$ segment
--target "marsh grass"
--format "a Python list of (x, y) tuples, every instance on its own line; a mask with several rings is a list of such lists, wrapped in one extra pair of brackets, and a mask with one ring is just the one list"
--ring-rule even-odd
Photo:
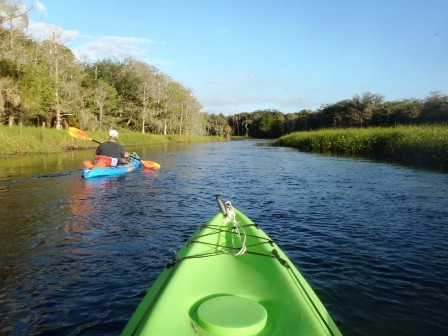
[[(66, 130), (59, 130), (47, 128), (32, 127), (8, 126), (0, 126), (0, 155), (16, 155), (39, 154), (57, 153), (72, 150), (91, 148), (98, 146), (96, 142), (85, 140), (81, 140), (71, 137)], [(160, 135), (144, 134), (126, 131), (119, 131), (119, 143), (125, 146), (140, 146), (173, 143), (191, 143), (215, 141), (223, 141), (223, 138), (215, 137), (198, 136), (176, 135)], [(107, 132), (88, 131), (88, 135), (93, 139), (101, 142), (107, 140), (108, 136)]]
[(304, 151), (335, 154), (360, 157), (364, 157), (403, 164), (444, 170), (448, 170), (448, 126), (400, 126), (392, 128), (335, 129), (331, 129), (309, 132), (297, 132), (286, 135), (278, 139), (275, 144), (299, 149)]

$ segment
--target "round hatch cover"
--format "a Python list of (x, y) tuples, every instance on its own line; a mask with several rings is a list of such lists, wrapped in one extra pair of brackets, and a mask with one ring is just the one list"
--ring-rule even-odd
[(265, 327), (267, 319), (267, 311), (261, 304), (250, 299), (237, 296), (219, 296), (207, 300), (200, 305), (197, 311), (199, 320), (199, 325), (211, 333), (222, 336), (246, 336), (253, 335), (261, 331)]

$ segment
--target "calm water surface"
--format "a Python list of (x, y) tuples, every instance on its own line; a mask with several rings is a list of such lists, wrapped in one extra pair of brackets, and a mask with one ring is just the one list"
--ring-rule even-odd
[(233, 142), (139, 148), (143, 158), (159, 162), (163, 168), (159, 171), (139, 170), (122, 177), (88, 181), (81, 178), (81, 162), (91, 156), (91, 152), (78, 152), (61, 155), (11, 160), (0, 165), (0, 335), (118, 335), (149, 287), (173, 255), (195, 230), (218, 210), (213, 195), (219, 194), (255, 221), (283, 248), (315, 290), (345, 335), (447, 335), (448, 280), (448, 175), (372, 162), (307, 154), (284, 148), (275, 148), (262, 141), (237, 141)]

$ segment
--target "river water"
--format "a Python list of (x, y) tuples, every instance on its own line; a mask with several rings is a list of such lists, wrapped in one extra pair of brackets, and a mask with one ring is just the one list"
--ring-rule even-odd
[(414, 169), (368, 161), (309, 154), (286, 148), (271, 147), (268, 142), (251, 140), (200, 144), (155, 146), (135, 149), (146, 159), (162, 164), (159, 171), (141, 169), (117, 178), (82, 180), (81, 175), (82, 161), (91, 157), (91, 150), (2, 161), (0, 169), (0, 335), (119, 335), (148, 288), (173, 255), (197, 228), (218, 211), (214, 195), (219, 194), (261, 226), (281, 247), (300, 270), (325, 305), (344, 335), (447, 335), (448, 280), (448, 174)]

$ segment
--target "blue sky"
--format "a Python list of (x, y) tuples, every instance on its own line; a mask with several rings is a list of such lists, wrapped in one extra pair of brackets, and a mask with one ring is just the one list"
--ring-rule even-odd
[(34, 8), (30, 15), (29, 34), (40, 37), (50, 24), (59, 27), (64, 33), (64, 41), (81, 61), (92, 61), (99, 59), (132, 56), (153, 65), (176, 81), (191, 89), (203, 106), (203, 112), (228, 115), (260, 109), (276, 109), (287, 114), (305, 109), (317, 110), (322, 105), (335, 103), (366, 91), (383, 95), (387, 101), (415, 98), (424, 99), (434, 90), (448, 95), (448, 0), (210, 0), (40, 0), (32, 3)]

